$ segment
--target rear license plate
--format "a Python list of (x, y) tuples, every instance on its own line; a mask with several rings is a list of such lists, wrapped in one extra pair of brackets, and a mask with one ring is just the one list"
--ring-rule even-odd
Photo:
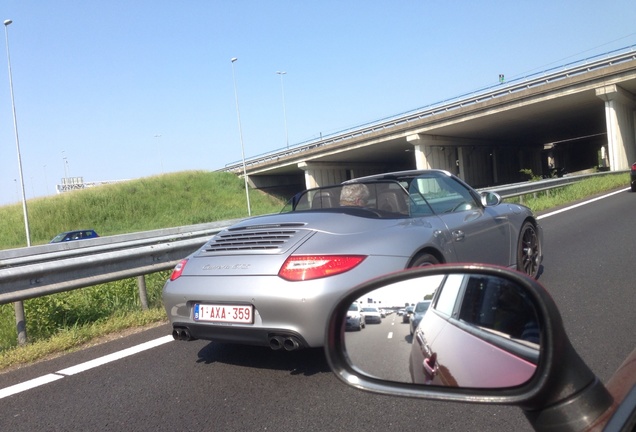
[(221, 322), (232, 323), (253, 324), (253, 306), (249, 305), (229, 305), (199, 304), (194, 304), (193, 316), (195, 321)]

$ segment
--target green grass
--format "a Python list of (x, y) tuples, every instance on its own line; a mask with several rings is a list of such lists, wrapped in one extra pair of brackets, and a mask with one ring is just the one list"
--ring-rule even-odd
[[(232, 174), (193, 171), (159, 176), (121, 183), (102, 186), (28, 201), (29, 224), (32, 245), (48, 243), (57, 233), (71, 230), (93, 228), (101, 235), (111, 235), (224, 220), (247, 216), (247, 209), (244, 182)], [(9, 205), (0, 208), (0, 249), (24, 247), (26, 243), (22, 204)], [(253, 189), (250, 194), (251, 211), (253, 215), (278, 212), (284, 204), (281, 200)]]
[[(57, 232), (92, 227), (101, 235), (111, 235), (231, 219), (247, 216), (244, 183), (234, 175), (226, 173), (183, 172), (83, 190), (28, 202), (33, 245), (47, 243)], [(166, 271), (146, 276), (149, 310), (142, 312), (135, 278), (24, 301), (29, 343), (18, 347), (13, 305), (0, 305), (0, 370), (34, 361), (55, 354), (75, 349), (106, 335), (128, 329), (166, 321), (165, 312), (161, 304), (161, 289), (170, 272)], [(625, 187), (629, 184), (629, 173), (594, 178), (545, 193), (505, 200), (509, 202), (521, 202), (538, 212), (570, 203), (604, 192)], [(21, 204), (0, 207), (0, 249), (26, 246)], [(284, 204), (280, 199), (252, 190), (250, 200), (253, 215), (278, 212)]]

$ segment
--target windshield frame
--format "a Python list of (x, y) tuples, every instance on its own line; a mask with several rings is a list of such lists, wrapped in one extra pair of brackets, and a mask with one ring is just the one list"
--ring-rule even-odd
[[(308, 189), (298, 193), (287, 202), (281, 213), (308, 211), (335, 212), (367, 217), (387, 219), (424, 217), (465, 211), (484, 210), (479, 193), (455, 176), (443, 171), (432, 170), (407, 172), (360, 178), (347, 181), (340, 184)], [(342, 192), (347, 187), (358, 187), (362, 185), (369, 190), (364, 205), (350, 205), (349, 200), (345, 203), (341, 202)]]

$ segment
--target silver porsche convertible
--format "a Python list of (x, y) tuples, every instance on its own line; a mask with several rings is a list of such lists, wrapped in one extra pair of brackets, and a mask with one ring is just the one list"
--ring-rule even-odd
[(339, 297), (346, 291), (371, 278), (407, 268), (451, 262), (495, 264), (517, 269), (533, 277), (538, 275), (542, 258), (542, 231), (530, 209), (520, 205), (502, 202), (497, 194), (489, 192), (479, 193), (452, 174), (439, 170), (397, 172), (354, 179), (338, 185), (306, 190), (294, 196), (280, 213), (246, 219), (218, 233), (203, 246), (178, 264), (163, 288), (163, 300), (176, 340), (200, 339), (266, 346), (276, 349), (290, 350), (323, 346), (327, 315)]

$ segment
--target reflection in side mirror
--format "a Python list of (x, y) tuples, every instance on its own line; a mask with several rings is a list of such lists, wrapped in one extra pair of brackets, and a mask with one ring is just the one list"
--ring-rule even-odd
[[(359, 293), (360, 307), (381, 307), (385, 312), (386, 318), (374, 319), (380, 325), (368, 325), (356, 332), (347, 331), (344, 337), (344, 346), (351, 365), (367, 376), (397, 382), (468, 388), (508, 388), (521, 385), (529, 381), (535, 372), (540, 356), (540, 321), (531, 296), (513, 281), (491, 274), (467, 273), (451, 273), (410, 278), (367, 292)], [(413, 310), (409, 313), (398, 314), (406, 306)]]

